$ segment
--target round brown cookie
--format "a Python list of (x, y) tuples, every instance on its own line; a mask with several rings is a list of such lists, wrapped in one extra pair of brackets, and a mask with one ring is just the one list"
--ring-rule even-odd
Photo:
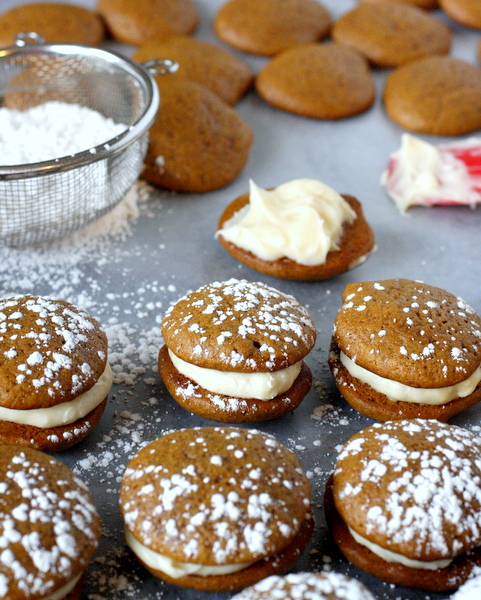
[[(474, 379), (470, 389), (454, 389), (453, 397), (444, 395), (440, 404), (427, 404), (438, 399), (453, 386), (478, 375), (481, 364), (481, 319), (463, 300), (437, 287), (404, 279), (350, 283), (344, 290), (342, 306), (335, 320), (329, 362), (337, 387), (346, 400), (359, 412), (379, 421), (419, 417), (444, 421), (481, 400), (481, 384)], [(432, 396), (428, 400), (425, 396), (426, 392)], [(415, 401), (415, 393), (421, 396)], [(359, 367), (365, 371), (356, 372)]]
[[(174, 431), (161, 437), (138, 452), (128, 464), (120, 487), (120, 507), (126, 527), (127, 541), (140, 561), (156, 576), (178, 585), (206, 591), (232, 591), (252, 584), (269, 575), (286, 571), (296, 563), (309, 540), (313, 529), (309, 483), (295, 455), (273, 437), (260, 431), (223, 427), (207, 427)], [(192, 568), (184, 574), (185, 564)], [(234, 567), (235, 571), (228, 574), (229, 567)]]
[[(416, 419), (375, 424), (354, 435), (344, 446), (338, 458), (334, 472), (326, 487), (325, 504), (326, 518), (339, 549), (353, 564), (389, 583), (431, 591), (447, 592), (457, 588), (481, 566), (481, 531), (479, 516), (481, 497), (480, 438), (466, 430), (432, 420)], [(393, 553), (383, 558), (385, 551)]]
[[(408, 4), (416, 6), (420, 8), (429, 10), (434, 9), (438, 7), (438, 0), (397, 0)], [(370, 3), (391, 2), (392, 0), (360, 0), (360, 2)]]
[(440, 8), (454, 20), (466, 26), (478, 29), (481, 29), (481, 3), (477, 0), (439, 0)]
[(434, 135), (456, 136), (471, 132), (481, 128), (481, 69), (473, 65), (449, 56), (430, 56), (409, 63), (398, 68), (387, 77), (384, 90), (384, 106), (389, 117), (395, 122), (408, 130)]
[[(352, 196), (342, 195), (356, 213), (357, 217), (353, 222), (344, 224), (342, 237), (339, 243), (339, 250), (334, 250), (328, 253), (326, 261), (318, 265), (304, 265), (285, 257), (275, 260), (265, 260), (227, 240), (222, 235), (218, 236), (219, 240), (228, 252), (242, 263), (262, 273), (283, 279), (298, 280), (322, 280), (338, 275), (359, 265), (367, 258), (374, 248), (374, 235), (371, 227), (365, 219), (360, 202)], [(228, 205), (220, 217), (218, 224), (218, 232), (222, 229), (223, 225), (245, 206), (249, 203), (249, 191)]]
[(395, 67), (427, 55), (448, 53), (451, 45), (451, 31), (447, 25), (420, 8), (401, 2), (362, 4), (347, 12), (335, 23), (332, 29), (333, 39), (358, 51), (377, 67)]
[(0, 563), (0, 587), (2, 598), (21, 600), (52, 597), (63, 592), (59, 597), (75, 600), (80, 600), (83, 574), (94, 554), (100, 537), (101, 524), (93, 501), (85, 485), (62, 462), (34, 449), (0, 444), (0, 542), (2, 550), (2, 559)]
[(270, 600), (274, 599), (280, 600), (375, 600), (372, 595), (363, 584), (342, 574), (330, 571), (332, 572), (315, 573), (301, 572), (280, 576), (274, 575), (240, 592), (231, 600)]
[(41, 450), (54, 451), (62, 450), (84, 439), (99, 420), (104, 409), (112, 380), (112, 375), (107, 362), (107, 338), (97, 321), (87, 313), (62, 300), (25, 295), (0, 300), (0, 353), (3, 357), (0, 366), (0, 442), (28, 446)]
[(109, 33), (113, 38), (126, 43), (136, 45), (141, 45), (151, 41), (162, 41), (172, 35), (189, 35), (197, 28), (199, 17), (197, 6), (193, 0), (134, 0), (97, 0), (96, 9), (106, 22)]
[[(291, 411), (301, 402), (311, 387), (311, 373), (303, 359), (314, 346), (316, 335), (315, 326), (306, 309), (292, 297), (263, 284), (232, 279), (206, 285), (182, 298), (168, 310), (163, 319), (161, 328), (165, 343), (159, 354), (159, 371), (167, 388), (177, 402), (195, 414), (218, 421), (234, 423), (267, 420)], [(194, 373), (198, 380), (183, 373), (171, 361), (176, 357), (189, 364), (180, 367), (201, 367)], [(281, 387), (273, 387), (273, 378), (284, 376)], [(291, 372), (291, 381), (287, 379), (286, 368)], [(265, 400), (259, 398), (255, 393), (267, 396)], [(205, 384), (203, 377), (209, 376)], [(218, 378), (224, 379), (220, 384)]]
[(100, 17), (96, 12), (80, 6), (69, 4), (48, 2), (20, 4), (11, 8), (0, 15), (0, 47), (13, 45), (16, 35), (21, 32), (29, 32), (34, 31), (44, 38), (47, 43), (75, 43), (91, 45), (99, 45), (105, 37), (105, 27)]
[(253, 83), (253, 73), (245, 62), (232, 53), (206, 41), (186, 36), (171, 36), (163, 42), (152, 42), (139, 48), (131, 57), (138, 62), (143, 62), (159, 58), (168, 58), (175, 61), (179, 64), (179, 70), (175, 73), (169, 75), (169, 79), (176, 78), (183, 78), (191, 80), (203, 85), (212, 91), (229, 105), (234, 105), (247, 91)]
[(354, 115), (367, 110), (373, 103), (375, 96), (375, 89), (367, 61), (355, 51), (343, 45), (335, 43), (314, 44), (298, 46), (285, 51), (273, 58), (259, 73), (255, 81), (255, 89), (263, 99), (276, 108), (304, 116), (323, 119), (337, 119)]
[(238, 175), (247, 162), (253, 140), (252, 130), (234, 109), (218, 98), (218, 96), (203, 86), (192, 81), (164, 78), (158, 82), (161, 98), (161, 108), (150, 130), (149, 144), (142, 177), (154, 185), (173, 190), (189, 192), (207, 192), (227, 185)]
[(221, 40), (238, 49), (249, 53), (266, 56), (272, 56), (295, 45), (318, 41), (328, 35), (331, 24), (331, 19), (328, 11), (318, 0), (264, 0), (260, 2), (256, 0), (230, 0), (221, 6), (215, 17), (214, 28), (217, 35)]

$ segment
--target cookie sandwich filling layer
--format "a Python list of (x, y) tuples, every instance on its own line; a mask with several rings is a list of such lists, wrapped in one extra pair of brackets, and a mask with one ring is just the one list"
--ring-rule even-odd
[(176, 579), (192, 575), (204, 576), (221, 575), (226, 575), (237, 572), (247, 568), (256, 561), (251, 562), (223, 565), (204, 565), (192, 563), (186, 563), (177, 561), (170, 558), (165, 555), (158, 553), (145, 546), (134, 537), (131, 532), (125, 529), (125, 535), (127, 544), (140, 560), (146, 565), (155, 570), (161, 571), (167, 575)]
[(81, 577), (82, 577), (83, 573), (81, 573), (71, 581), (60, 588), (51, 594), (42, 598), (41, 600), (62, 600), (67, 597), (70, 592), (74, 589)]
[(298, 179), (283, 184), (272, 190), (263, 190), (250, 179), (250, 188), (249, 203), (231, 217), (216, 234), (240, 248), (251, 252), (263, 260), (273, 261), (286, 257), (300, 264), (311, 266), (324, 264), (330, 251), (339, 249), (338, 243), (342, 235), (344, 224), (353, 222), (356, 218), (355, 212), (340, 194), (320, 181), (309, 179)]
[(428, 405), (440, 405), (445, 404), (457, 398), (468, 396), (474, 391), (481, 380), (481, 366), (476, 369), (467, 379), (454, 385), (438, 388), (419, 388), (406, 385), (399, 382), (382, 377), (358, 365), (351, 359), (341, 351), (340, 354), (340, 361), (352, 377), (368, 385), (378, 392), (383, 394), (393, 401), (400, 401)]
[(302, 360), (284, 369), (271, 372), (245, 373), (224, 371), (199, 367), (183, 360), (176, 356), (172, 351), (168, 350), (169, 356), (177, 371), (209, 392), (246, 399), (270, 400), (290, 389), (302, 369)]
[(453, 559), (442, 559), (434, 561), (421, 561), (409, 558), (384, 548), (379, 545), (372, 542), (355, 532), (352, 528), (348, 527), (349, 531), (357, 543), (366, 547), (375, 554), (384, 560), (388, 562), (401, 564), (407, 567), (430, 570), (442, 569), (446, 567), (451, 563)]
[(91, 388), (71, 401), (45, 408), (29, 409), (22, 410), (5, 408), (0, 406), (0, 420), (16, 423), (23, 425), (29, 425), (41, 428), (48, 428), (67, 425), (76, 421), (84, 417), (102, 403), (108, 394), (111, 388), (113, 380), (113, 374), (109, 364), (107, 363), (104, 371), (92, 388)]

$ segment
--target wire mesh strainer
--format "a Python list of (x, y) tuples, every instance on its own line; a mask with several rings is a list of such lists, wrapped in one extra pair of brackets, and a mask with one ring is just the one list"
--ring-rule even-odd
[[(113, 52), (87, 46), (64, 44), (46, 44), (34, 34), (18, 35), (16, 45), (0, 51), (0, 104), (23, 110), (52, 100), (85, 106), (98, 112), (117, 123), (124, 123), (129, 127), (121, 134), (96, 147), (68, 156), (35, 163), (11, 166), (0, 166), (0, 243), (13, 246), (25, 246), (59, 238), (84, 226), (103, 215), (119, 202), (136, 180), (141, 172), (148, 143), (148, 130), (154, 119), (159, 106), (158, 88), (149, 72), (154, 72), (152, 63), (140, 65)], [(154, 61), (154, 66), (165, 64), (164, 73), (176, 68), (170, 61)], [(34, 39), (26, 44), (25, 37)]]

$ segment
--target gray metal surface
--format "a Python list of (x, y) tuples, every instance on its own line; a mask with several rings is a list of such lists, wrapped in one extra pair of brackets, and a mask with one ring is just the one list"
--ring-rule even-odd
[[(361, 579), (379, 600), (446, 600), (447, 594), (433, 594), (387, 585), (347, 564), (334, 547), (324, 522), (323, 489), (340, 447), (352, 434), (372, 423), (352, 410), (336, 391), (326, 362), (333, 320), (340, 305), (340, 296), (347, 282), (398, 277), (422, 280), (460, 295), (481, 313), (481, 210), (459, 207), (415, 208), (402, 217), (379, 185), (380, 174), (386, 167), (389, 154), (399, 146), (402, 129), (388, 120), (382, 108), (381, 93), (386, 71), (373, 72), (379, 94), (372, 109), (363, 115), (331, 123), (307, 119), (272, 109), (252, 91), (236, 107), (256, 133), (249, 162), (238, 178), (225, 188), (206, 194), (172, 194), (158, 189), (138, 204), (140, 213), (119, 235), (80, 238), (48, 248), (20, 250), (0, 248), (0, 295), (29, 292), (63, 297), (90, 310), (106, 327), (110, 340), (110, 355), (117, 381), (101, 423), (83, 443), (59, 455), (90, 487), (105, 526), (97, 557), (86, 575), (84, 599), (145, 600), (228, 600), (230, 594), (204, 594), (163, 584), (138, 565), (125, 547), (118, 505), (119, 482), (126, 462), (140, 447), (170, 429), (213, 424), (183, 411), (168, 395), (156, 371), (156, 355), (160, 345), (159, 322), (167, 306), (189, 290), (210, 282), (235, 277), (261, 281), (290, 293), (309, 308), (319, 330), (316, 347), (306, 360), (314, 373), (314, 387), (294, 414), (255, 426), (276, 436), (297, 454), (311, 480), (316, 522), (312, 544), (297, 565), (297, 570), (330, 568)], [(226, 204), (248, 189), (249, 177), (262, 187), (271, 187), (298, 177), (318, 178), (338, 190), (358, 197), (376, 234), (377, 250), (365, 264), (342, 276), (324, 282), (300, 283), (276, 280), (239, 265), (214, 238), (217, 220)], [(478, 34), (454, 24), (455, 37), (452, 54), (475, 63)], [(216, 42), (210, 23), (221, 0), (197, 0), (202, 19), (196, 36)], [(481, 409), (478, 405), (451, 421), (480, 433)], [(324, 0), (335, 18), (357, 3), (353, 0)], [(266, 62), (262, 58), (244, 56), (255, 72)]]

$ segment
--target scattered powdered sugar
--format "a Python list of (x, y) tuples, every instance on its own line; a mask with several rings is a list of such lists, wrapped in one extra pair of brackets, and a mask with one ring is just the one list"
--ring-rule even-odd
[[(0, 108), (0, 153), (2, 165), (18, 165), (51, 160), (88, 150), (104, 143), (126, 130), (127, 125), (115, 122), (96, 111), (85, 106), (56, 101), (50, 101), (25, 110), (17, 110), (4, 107)], [(15, 138), (15, 144), (10, 143)]]

